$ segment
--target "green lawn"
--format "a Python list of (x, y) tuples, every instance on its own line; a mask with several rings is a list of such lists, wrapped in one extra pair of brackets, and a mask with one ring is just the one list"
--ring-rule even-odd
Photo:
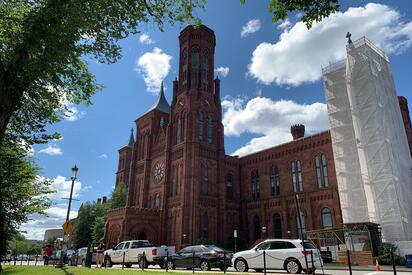
[[(62, 269), (55, 268), (52, 266), (13, 266), (3, 265), (5, 272), (1, 274), (8, 275), (20, 275), (61, 275), (98, 275), (102, 274), (107, 275), (115, 274), (134, 275), (149, 275), (180, 274), (191, 274), (191, 272), (183, 272), (175, 271), (167, 273), (164, 271), (153, 271), (147, 270), (143, 271), (139, 270), (127, 269), (123, 270), (119, 269), (103, 269), (76, 267), (66, 267)], [(195, 271), (196, 275), (203, 275), (207, 274), (209, 275), (213, 274), (210, 272), (206, 273), (202, 273), (199, 271)], [(214, 273), (217, 274), (221, 274), (219, 273)]]

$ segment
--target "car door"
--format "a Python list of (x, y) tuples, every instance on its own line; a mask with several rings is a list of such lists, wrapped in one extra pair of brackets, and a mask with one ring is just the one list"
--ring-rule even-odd
[(256, 268), (260, 269), (264, 267), (263, 262), (263, 251), (266, 251), (270, 246), (270, 242), (263, 242), (253, 249), (251, 254), (247, 256), (248, 266), (251, 268)]
[(121, 256), (122, 258), (123, 247), (125, 243), (123, 242), (119, 244), (113, 249), (113, 255), (111, 257), (111, 261), (114, 263), (121, 263), (122, 259)]
[[(181, 268), (191, 267), (192, 266), (191, 263), (192, 258), (191, 258), (193, 250), (192, 247), (186, 247), (174, 255), (174, 262), (176, 267)], [(189, 259), (190, 261), (190, 266), (189, 263)]]
[(287, 243), (283, 241), (272, 241), (268, 250), (266, 250), (266, 264), (267, 268), (272, 269), (283, 269), (283, 265), (284, 261), (287, 257), (287, 252), (286, 254), (288, 248)]
[(124, 262), (126, 263), (131, 262), (131, 257), (129, 256), (130, 248), (129, 250), (131, 242), (125, 242), (125, 243), (122, 250), (121, 254), (121, 258), (120, 261), (123, 262), (123, 253), (124, 255)]

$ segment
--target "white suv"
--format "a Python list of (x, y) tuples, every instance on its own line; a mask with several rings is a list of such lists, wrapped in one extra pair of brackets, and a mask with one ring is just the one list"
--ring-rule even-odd
[[(232, 263), (236, 270), (240, 272), (247, 272), (249, 268), (254, 269), (258, 272), (262, 271), (264, 267), (264, 253), (265, 251), (266, 265), (266, 269), (284, 269), (289, 273), (296, 274), (301, 273), (302, 269), (306, 269), (305, 252), (309, 271), (310, 270), (321, 266), (321, 259), (320, 254), (315, 245), (310, 242), (306, 241), (304, 243), (298, 239), (294, 240), (288, 239), (269, 239), (260, 243), (254, 247), (252, 249), (235, 253), (232, 259)], [(313, 256), (314, 267), (312, 267), (312, 258)]]

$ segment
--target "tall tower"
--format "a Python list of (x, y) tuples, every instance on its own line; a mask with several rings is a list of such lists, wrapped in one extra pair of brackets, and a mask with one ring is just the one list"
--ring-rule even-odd
[(412, 187), (411, 159), (409, 148), (388, 57), (367, 39), (363, 38), (347, 44), (347, 59), (323, 70), (325, 91), (330, 123), (335, 163), (344, 223), (369, 222), (379, 223), (382, 227), (382, 235), (385, 241), (412, 241), (412, 235)]
[(208, 238), (215, 242), (219, 241), (218, 231), (219, 203), (219, 193), (220, 163), (224, 158), (223, 139), (223, 127), (221, 121), (220, 83), (218, 79), (213, 80), (214, 74), (215, 36), (213, 31), (202, 25), (198, 27), (188, 26), (182, 30), (179, 37), (180, 48), (179, 73), (179, 78), (173, 82), (173, 97), (171, 109), (169, 136), (168, 145), (170, 149), (167, 162), (169, 166), (168, 210), (167, 242), (178, 246), (190, 244), (195, 240), (201, 238)]

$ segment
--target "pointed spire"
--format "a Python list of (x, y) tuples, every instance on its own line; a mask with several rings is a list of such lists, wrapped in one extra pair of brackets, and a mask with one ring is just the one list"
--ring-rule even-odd
[(129, 140), (128, 146), (133, 147), (133, 146), (135, 142), (133, 132), (133, 128), (131, 128), (131, 132)]
[(159, 95), (159, 96), (157, 100), (153, 106), (145, 113), (147, 113), (153, 110), (155, 110), (170, 114), (170, 106), (165, 97), (164, 92), (164, 87), (163, 82), (162, 80)]

